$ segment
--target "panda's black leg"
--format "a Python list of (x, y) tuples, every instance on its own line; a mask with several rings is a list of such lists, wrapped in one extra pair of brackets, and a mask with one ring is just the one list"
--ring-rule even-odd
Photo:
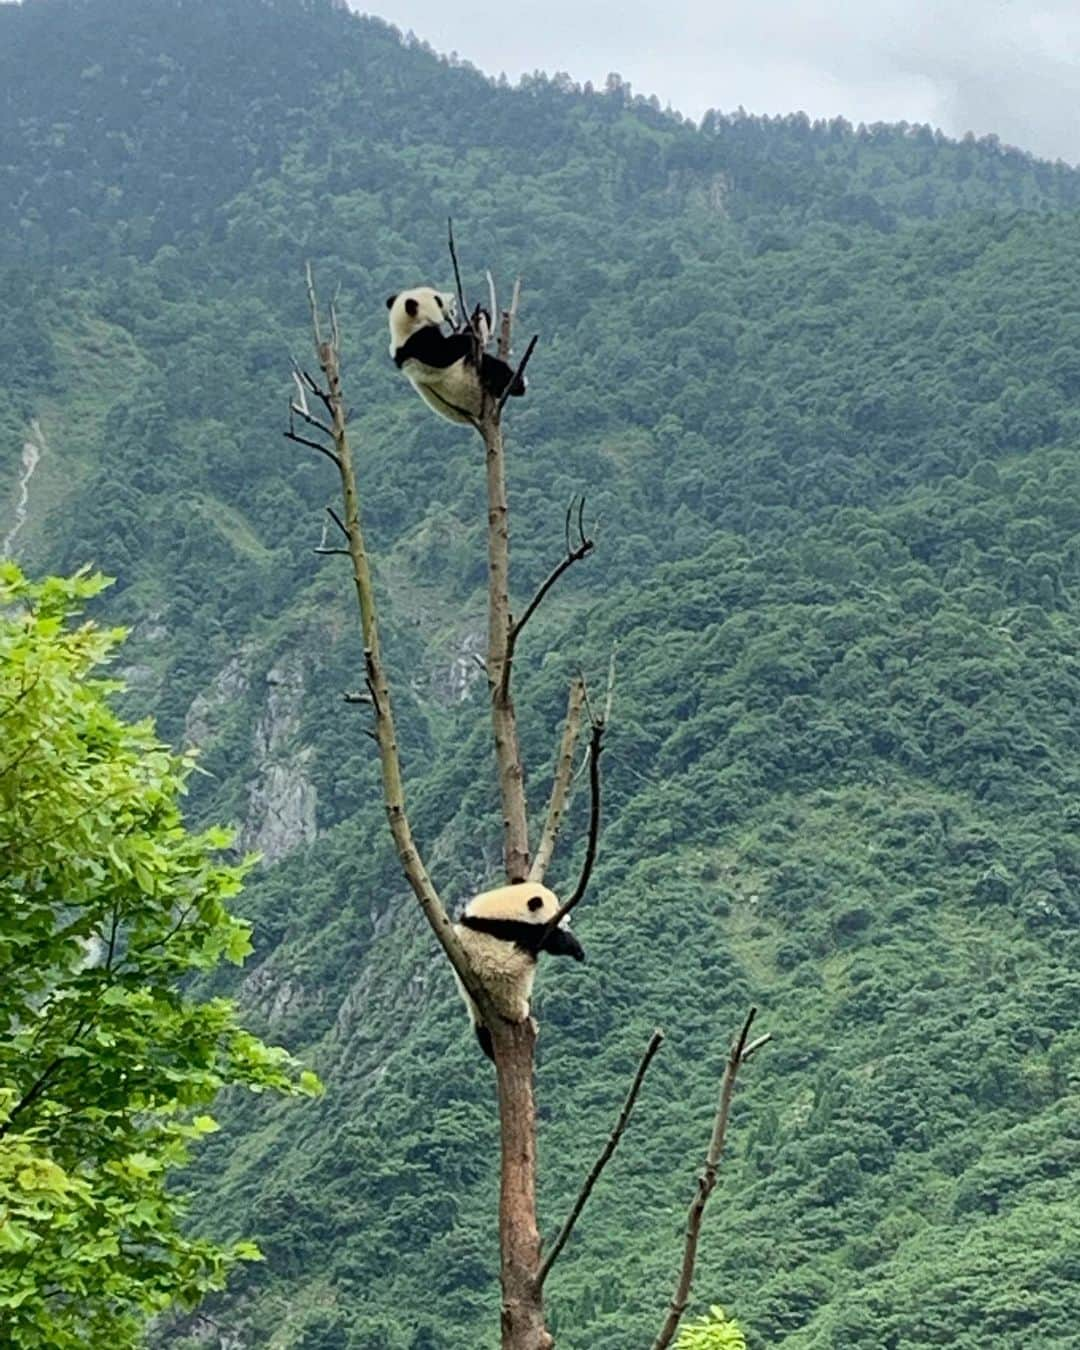
[(495, 1058), (493, 1048), (493, 1041), (490, 1030), (482, 1022), (474, 1022), (474, 1028), (478, 1042), (485, 1055), (494, 1063)]
[[(488, 393), (495, 397), (501, 397), (514, 376), (514, 369), (503, 360), (485, 353), (482, 358), (481, 367), (481, 382)], [(520, 397), (526, 393), (526, 382), (522, 377), (513, 382), (510, 392), (511, 396)]]

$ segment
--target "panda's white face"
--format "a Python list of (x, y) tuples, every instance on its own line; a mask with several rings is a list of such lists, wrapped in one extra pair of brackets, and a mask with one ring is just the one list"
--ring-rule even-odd
[(570, 930), (568, 916), (555, 926), (554, 921), (560, 910), (559, 898), (547, 887), (532, 882), (510, 884), (475, 896), (464, 906), (460, 923), (474, 932), (485, 933), (529, 952), (534, 961), (541, 951), (557, 955), (569, 955), (578, 960), (586, 959), (582, 947)]
[(453, 296), (430, 287), (418, 287), (400, 292), (388, 298), (390, 337), (390, 352), (392, 356), (418, 330), (426, 326), (440, 327), (445, 320), (453, 320), (457, 308)]

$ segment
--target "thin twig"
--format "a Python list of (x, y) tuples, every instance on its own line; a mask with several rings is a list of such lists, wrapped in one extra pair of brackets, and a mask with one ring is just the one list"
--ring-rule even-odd
[(573, 500), (566, 514), (566, 554), (554, 568), (538, 589), (520, 618), (512, 625), (508, 640), (509, 651), (511, 656), (519, 635), (550, 589), (571, 566), (586, 557), (595, 548), (595, 541), (585, 536), (581, 525), (584, 502), (582, 497), (578, 515), (579, 542), (575, 547), (570, 544), (570, 525), (573, 508)]
[(290, 406), (290, 412), (300, 417), (303, 422), (321, 432), (332, 439), (333, 432), (330, 426), (309, 412), (305, 406), (292, 402)]
[(757, 1008), (750, 1007), (739, 1035), (730, 1048), (722, 1082), (719, 1102), (703, 1170), (698, 1179), (697, 1190), (688, 1215), (683, 1259), (675, 1290), (662, 1328), (651, 1350), (665, 1350), (671, 1343), (689, 1301), (704, 1208), (716, 1183), (718, 1163), (723, 1150), (738, 1069), (756, 1049), (769, 1040), (769, 1035), (762, 1036), (748, 1046), (747, 1041)]
[(333, 507), (328, 505), (325, 509), (330, 518), (337, 526), (347, 540), (349, 536), (348, 531), (344, 523)]
[(496, 409), (500, 415), (512, 391), (524, 374), (525, 369), (537, 344), (539, 335), (534, 333), (528, 345), (521, 361), (515, 371), (512, 378), (500, 398)]
[(581, 715), (585, 692), (584, 682), (578, 676), (570, 684), (565, 722), (544, 826), (529, 875), (529, 881), (542, 882), (552, 857), (569, 795), (572, 779), (574, 753), (580, 729)]
[(320, 547), (312, 549), (315, 554), (324, 556), (333, 555), (351, 556), (349, 549), (337, 547)]
[(764, 1045), (772, 1040), (772, 1033), (765, 1033), (745, 1048), (742, 1053), (740, 1062), (743, 1064), (747, 1063), (753, 1054)]
[(294, 380), (298, 374), (310, 391), (317, 396), (332, 415), (332, 409), (328, 392), (311, 376), (309, 372), (297, 365), (294, 360), (293, 367)]
[[(583, 898), (590, 880), (597, 852), (601, 818), (601, 783), (599, 763), (606, 726), (602, 718), (592, 718), (589, 750), (590, 817), (585, 856), (577, 885), (571, 896), (561, 907), (547, 926), (554, 927), (561, 923)], [(583, 696), (588, 707), (587, 688)]]
[(290, 430), (283, 433), (285, 438), (295, 443), (315, 450), (329, 459), (340, 469), (341, 463), (336, 453), (325, 446)]
[(461, 326), (466, 327), (473, 331), (472, 323), (466, 306), (454, 238), (452, 219), (448, 217), (448, 243), (455, 279)]
[(502, 312), (500, 326), (500, 332), (497, 350), (498, 358), (508, 362), (512, 343), (512, 333), (518, 310), (521, 290), (521, 280), (519, 276), (515, 281), (512, 294), (511, 306)]
[(633, 1109), (647, 1070), (664, 1040), (664, 1033), (658, 1028), (653, 1033), (642, 1057), (615, 1126), (587, 1177), (569, 1214), (551, 1248), (541, 1264), (537, 1277), (537, 1283), (542, 1286), (550, 1270), (569, 1238), (598, 1178), (617, 1147)]
[(321, 348), (323, 344), (320, 323), (319, 311), (315, 289), (312, 265), (308, 260), (305, 265), (306, 284), (313, 334), (317, 350)]
[(307, 391), (306, 386), (294, 364), (293, 373), (293, 379), (298, 391), (299, 407), (305, 413), (309, 412), (307, 400)]
[(582, 497), (578, 511), (578, 532), (580, 543), (575, 545), (570, 544), (570, 523), (574, 507), (574, 498), (571, 497), (566, 513), (566, 556), (551, 571), (529, 603), (525, 607), (525, 613), (512, 624), (506, 637), (506, 659), (502, 668), (502, 694), (509, 690), (518, 637), (524, 627), (540, 607), (540, 603), (563, 574), (594, 550), (594, 541), (586, 538), (581, 524), (586, 500)]
[(603, 717), (605, 727), (610, 726), (613, 707), (615, 684), (616, 661), (618, 652), (618, 642), (614, 641), (612, 645), (610, 656)]

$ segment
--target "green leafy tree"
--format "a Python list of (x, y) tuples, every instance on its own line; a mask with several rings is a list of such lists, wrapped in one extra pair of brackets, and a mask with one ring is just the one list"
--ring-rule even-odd
[(729, 1319), (720, 1306), (713, 1305), (708, 1315), (684, 1326), (676, 1342), (675, 1350), (746, 1350), (747, 1343), (740, 1327), (733, 1319)]
[(0, 1344), (17, 1347), (134, 1346), (146, 1318), (174, 1304), (192, 1307), (207, 1290), (221, 1288), (231, 1264), (260, 1255), (249, 1241), (225, 1247), (183, 1231), (184, 1198), (168, 1185), (170, 1173), (186, 1160), (192, 1141), (217, 1129), (206, 1109), (226, 1084), (298, 1094), (317, 1091), (319, 1083), (282, 1049), (268, 1047), (240, 1026), (230, 1001), (200, 1001), (185, 991), (185, 978), (227, 959), (240, 963), (250, 949), (248, 925), (228, 913), (227, 902), (239, 889), (247, 865), (218, 860), (230, 837), (222, 830), (188, 833), (178, 806), (192, 763), (160, 744), (150, 723), (126, 724), (109, 707), (119, 682), (96, 675), (124, 634), (72, 620), (78, 603), (103, 589), (105, 578), (83, 574), (33, 584), (11, 563), (0, 565), (0, 1269)]

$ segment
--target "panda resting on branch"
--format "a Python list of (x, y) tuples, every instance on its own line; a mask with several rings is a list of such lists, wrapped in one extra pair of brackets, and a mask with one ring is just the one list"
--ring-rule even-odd
[[(524, 376), (514, 380), (514, 371), (503, 359), (481, 352), (478, 370), (475, 359), (475, 339), (469, 329), (444, 334), (443, 323), (449, 321), (457, 309), (452, 296), (429, 287), (418, 287), (389, 296), (390, 355), (428, 405), (445, 418), (458, 424), (474, 424), (480, 417), (485, 394), (497, 400), (509, 389), (510, 396), (521, 397), (527, 392)], [(488, 324), (491, 317), (478, 310)]]
[[(568, 916), (555, 926), (551, 922), (560, 910), (559, 900), (549, 888), (534, 882), (520, 882), (478, 894), (465, 904), (453, 928), (498, 1013), (509, 1021), (520, 1022), (529, 1016), (531, 995), (539, 952), (569, 956), (584, 962), (586, 953), (570, 929)], [(491, 1033), (480, 1017), (479, 1011), (458, 978), (457, 982), (482, 1050), (489, 1058), (494, 1059)]]

